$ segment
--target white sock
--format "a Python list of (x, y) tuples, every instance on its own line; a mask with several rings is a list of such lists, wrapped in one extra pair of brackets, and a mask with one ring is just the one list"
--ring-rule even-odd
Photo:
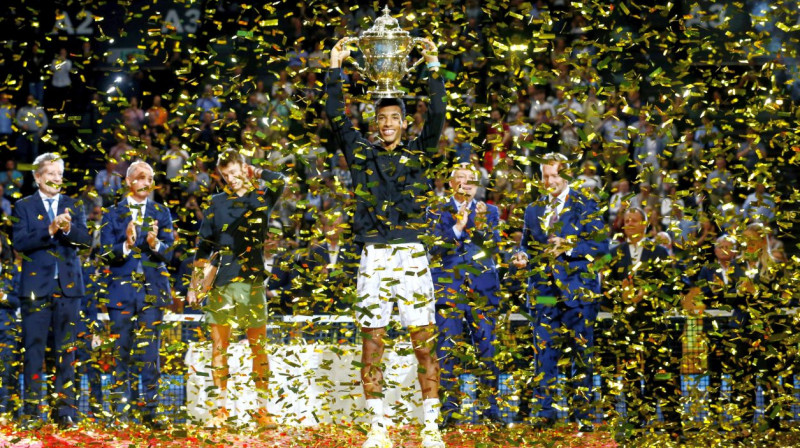
[(217, 394), (216, 400), (217, 408), (225, 408), (229, 411), (231, 408), (230, 403), (228, 399), (228, 393), (227, 389), (218, 389)]
[(436, 398), (423, 399), (423, 404), (424, 422), (425, 426), (434, 426), (438, 425), (439, 418), (441, 405), (440, 400)]
[(257, 402), (258, 408), (267, 410), (269, 402), (269, 400), (267, 396), (265, 391), (262, 395), (262, 393), (258, 393)]
[(383, 400), (379, 398), (375, 398), (371, 399), (366, 399), (366, 409), (371, 413), (371, 417), (370, 422), (373, 426), (378, 425), (385, 426), (385, 422)]

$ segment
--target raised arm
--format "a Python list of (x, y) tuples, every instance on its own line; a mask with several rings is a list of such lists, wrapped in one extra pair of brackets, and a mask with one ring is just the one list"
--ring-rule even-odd
[(445, 99), (446, 93), (444, 81), (442, 77), (439, 73), (439, 62), (435, 44), (428, 39), (425, 39), (425, 49), (423, 53), (430, 74), (428, 78), (428, 93), (430, 98), (430, 102), (422, 131), (418, 137), (419, 147), (424, 149), (429, 154), (435, 154), (438, 150), (438, 146), (446, 116), (446, 112)]
[(329, 119), (333, 132), (335, 146), (341, 149), (349, 166), (354, 166), (354, 148), (360, 143), (369, 144), (360, 132), (355, 129), (346, 114), (343, 90), (344, 76), (341, 67), (342, 62), (350, 55), (350, 51), (345, 48), (341, 39), (331, 50), (330, 68), (326, 81), (326, 113)]

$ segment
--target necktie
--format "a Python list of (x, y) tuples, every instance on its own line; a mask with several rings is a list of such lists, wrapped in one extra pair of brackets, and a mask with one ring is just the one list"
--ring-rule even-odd
[(559, 220), (558, 209), (558, 200), (554, 200), (551, 206), (551, 213), (550, 218), (548, 222), (548, 230), (552, 232), (554, 231), (554, 227)]
[[(45, 200), (47, 203), (47, 210), (49, 218), (51, 223), (55, 220), (56, 214), (55, 215), (54, 205), (55, 199), (51, 198)], [(58, 278), (58, 260), (56, 259), (55, 269), (54, 274), (54, 278)]]
[[(132, 219), (135, 224), (136, 230), (136, 234), (137, 240), (141, 232), (144, 219), (144, 215), (141, 204), (136, 204), (131, 207)], [(137, 260), (136, 272), (140, 274), (144, 273), (143, 268), (140, 256)]]

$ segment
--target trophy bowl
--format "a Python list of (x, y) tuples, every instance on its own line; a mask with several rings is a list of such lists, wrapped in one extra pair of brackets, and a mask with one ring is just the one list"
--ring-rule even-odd
[(401, 29), (397, 20), (391, 16), (387, 5), (382, 16), (377, 18), (374, 25), (359, 36), (345, 39), (344, 44), (354, 44), (363, 52), (365, 68), (361, 67), (357, 62), (353, 61), (354, 66), (366, 77), (377, 84), (377, 89), (368, 91), (374, 98), (396, 98), (404, 96), (404, 92), (398, 88), (401, 80), (413, 69), (423, 61), (422, 57), (412, 65), (408, 65), (408, 56), (416, 45), (425, 42), (425, 39), (411, 37), (407, 31)]

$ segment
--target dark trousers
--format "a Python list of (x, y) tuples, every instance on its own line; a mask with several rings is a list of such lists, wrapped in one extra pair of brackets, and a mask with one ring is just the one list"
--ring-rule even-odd
[(102, 374), (102, 370), (97, 361), (97, 350), (91, 348), (91, 337), (81, 337), (77, 343), (76, 358), (78, 365), (78, 371), (79, 375), (86, 374), (88, 378), (89, 390), (89, 411), (90, 415), (98, 416), (103, 407)]
[(111, 323), (111, 333), (117, 336), (115, 340), (115, 351), (117, 355), (115, 359), (112, 400), (118, 415), (126, 415), (130, 410), (132, 396), (132, 383), (141, 376), (142, 388), (139, 395), (144, 402), (146, 416), (154, 417), (158, 401), (158, 391), (160, 376), (160, 324), (163, 318), (163, 309), (144, 303), (144, 292), (138, 305), (133, 304), (122, 309), (108, 309)]
[(619, 346), (623, 350), (620, 354), (620, 364), (623, 380), (623, 390), (627, 411), (627, 422), (635, 427), (643, 427), (649, 422), (657, 422), (657, 405), (660, 405), (665, 427), (675, 431), (681, 431), (680, 414), (682, 393), (681, 389), (680, 362), (681, 356), (680, 339), (681, 325), (676, 321), (661, 317), (629, 314), (619, 320), (625, 327), (616, 332), (619, 337)]
[[(535, 305), (534, 343), (536, 374), (541, 376), (536, 393), (539, 398), (539, 417), (556, 419), (556, 410), (553, 405), (557, 400), (557, 396), (567, 397), (572, 418), (586, 424), (591, 421), (593, 394), (593, 372), (591, 358), (591, 350), (594, 344), (593, 326), (596, 315), (596, 305), (588, 304), (571, 308), (560, 302), (555, 305)], [(567, 380), (563, 383), (558, 380), (559, 364), (565, 365)], [(561, 361), (566, 357), (566, 362)]]
[(7, 308), (0, 307), (0, 413), (14, 413), (18, 410), (15, 401), (20, 398), (19, 390), (20, 356), (20, 328), (15, 314), (15, 310)]
[[(720, 332), (708, 332), (709, 347), (708, 360), (708, 394), (712, 407), (727, 407), (729, 415), (733, 410), (730, 405), (736, 404), (741, 420), (746, 424), (753, 423), (757, 405), (756, 401), (758, 386), (762, 387), (765, 412), (765, 422), (768, 427), (778, 430), (781, 411), (772, 407), (779, 405), (778, 397), (782, 394), (781, 376), (790, 374), (787, 370), (786, 348), (779, 347), (770, 347), (770, 343), (764, 334), (771, 334), (783, 326), (778, 322), (770, 322), (765, 318), (758, 318), (762, 323), (766, 323), (767, 332), (749, 330), (750, 321), (747, 317), (737, 316), (728, 325), (720, 324)], [(723, 374), (729, 375), (731, 391), (729, 400), (723, 400), (721, 392)], [(721, 418), (721, 411), (717, 416)]]
[(439, 331), (437, 353), (440, 364), (440, 380), (444, 393), (442, 407), (443, 414), (458, 412), (460, 405), (459, 377), (455, 369), (461, 354), (468, 335), (469, 341), (476, 350), (479, 369), (478, 377), (480, 382), (479, 397), (487, 400), (488, 408), (481, 411), (485, 417), (500, 418), (497, 402), (497, 397), (499, 382), (499, 370), (494, 360), (495, 354), (495, 341), (496, 311), (493, 306), (483, 309), (464, 303), (460, 303), (453, 306), (437, 306), (436, 323)]
[(25, 401), (24, 412), (30, 417), (37, 418), (41, 412), (40, 407), (43, 403), (44, 369), (45, 352), (49, 334), (52, 333), (54, 365), (55, 369), (53, 389), (56, 398), (53, 404), (53, 413), (58, 416), (75, 418), (76, 398), (74, 367), (75, 354), (72, 349), (76, 339), (76, 327), (79, 317), (80, 298), (70, 298), (57, 295), (49, 295), (33, 299), (22, 298), (22, 324), (23, 330)]

